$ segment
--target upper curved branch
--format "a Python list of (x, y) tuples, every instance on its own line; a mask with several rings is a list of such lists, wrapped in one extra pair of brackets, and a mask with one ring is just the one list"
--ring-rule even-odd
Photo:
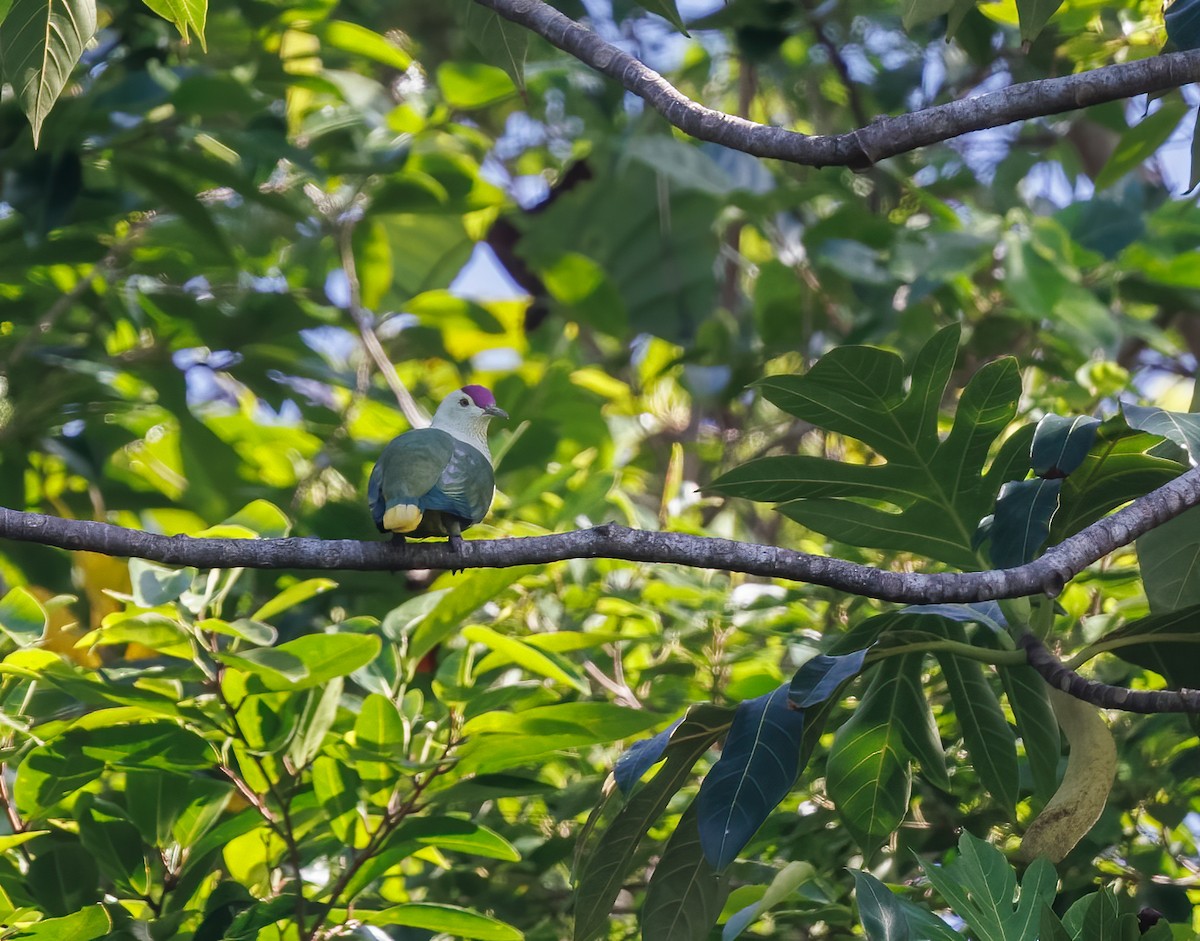
[(812, 136), (754, 122), (705, 107), (687, 97), (656, 72), (541, 0), (474, 0), (503, 17), (525, 27), (591, 67), (611, 77), (659, 111), (671, 124), (693, 137), (761, 157), (774, 158), (801, 165), (867, 167), (882, 159), (971, 132), (1180, 86), (1200, 80), (1200, 51), (1175, 53), (1128, 63), (1108, 66), (1068, 76), (1016, 84), (1002, 90), (898, 116), (880, 118), (866, 126), (840, 135)]
[(685, 565), (816, 584), (867, 597), (902, 603), (972, 602), (1060, 592), (1065, 583), (1093, 562), (1200, 502), (1200, 468), (1195, 468), (1051, 548), (1041, 558), (1016, 568), (982, 572), (925, 574), (888, 571), (782, 548), (679, 533), (640, 531), (612, 524), (548, 536), (466, 541), (456, 553), (445, 543), (398, 543), (302, 538), (268, 539), (225, 539), (159, 535), (97, 522), (69, 520), (0, 507), (0, 537), (116, 556), (139, 557), (166, 564), (226, 568), (382, 570), (493, 568), (554, 562), (575, 558), (604, 558)]

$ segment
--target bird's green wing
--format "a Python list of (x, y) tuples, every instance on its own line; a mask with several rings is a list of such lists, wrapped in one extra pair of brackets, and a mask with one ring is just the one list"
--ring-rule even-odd
[(494, 495), (494, 471), (488, 458), (474, 447), (455, 441), (452, 455), (441, 474), (437, 484), (425, 497), (421, 505), (423, 510), (436, 510), (456, 516), (470, 524), (478, 523), (486, 516)]
[(383, 517), (388, 508), (404, 503), (413, 503), (425, 510), (424, 499), (437, 485), (455, 450), (455, 440), (444, 431), (428, 428), (407, 432), (395, 438), (385, 447), (372, 472), (368, 486), (368, 499), (376, 525), (381, 528)]

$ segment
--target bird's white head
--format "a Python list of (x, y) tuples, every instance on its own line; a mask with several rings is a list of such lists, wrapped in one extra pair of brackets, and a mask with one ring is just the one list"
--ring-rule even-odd
[(433, 417), (431, 426), (443, 431), (490, 456), (487, 440), (487, 431), (490, 420), (495, 417), (508, 419), (507, 413), (497, 405), (493, 393), (487, 388), (477, 385), (467, 385), (445, 397), (438, 407)]

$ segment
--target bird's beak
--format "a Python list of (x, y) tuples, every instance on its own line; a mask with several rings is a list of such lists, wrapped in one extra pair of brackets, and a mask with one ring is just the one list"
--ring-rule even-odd
[(508, 420), (509, 416), (507, 412), (495, 405), (491, 405), (484, 408), (484, 413), (489, 416)]

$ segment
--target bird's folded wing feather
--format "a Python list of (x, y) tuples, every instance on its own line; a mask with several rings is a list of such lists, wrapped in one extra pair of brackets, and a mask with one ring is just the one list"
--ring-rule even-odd
[(438, 484), (456, 449), (456, 443), (452, 436), (441, 430), (427, 428), (408, 432), (396, 438), (385, 447), (372, 472), (368, 486), (368, 497), (373, 515), (378, 525), (388, 508), (403, 503), (415, 503), (423, 509), (428, 509), (423, 500)]
[(452, 455), (441, 474), (437, 484), (426, 496), (421, 504), (423, 510), (438, 510), (472, 522), (480, 522), (490, 507), (494, 493), (494, 471), (488, 458), (477, 449), (455, 440)]

